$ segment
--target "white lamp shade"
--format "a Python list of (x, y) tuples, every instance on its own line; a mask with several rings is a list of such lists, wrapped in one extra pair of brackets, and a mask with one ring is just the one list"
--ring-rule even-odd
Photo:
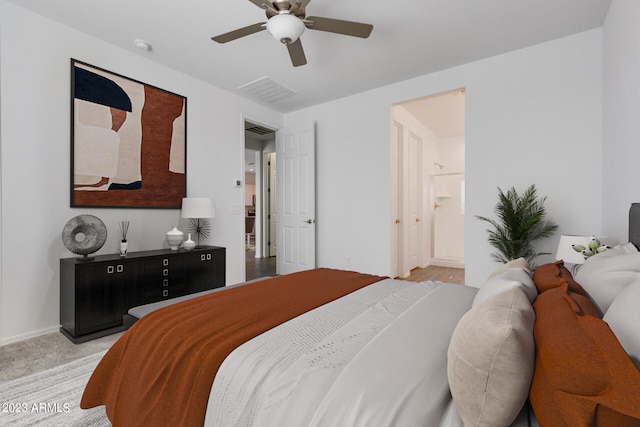
[(182, 198), (182, 210), (181, 214), (182, 218), (215, 218), (215, 210), (213, 200), (209, 198)]
[(275, 39), (284, 43), (294, 43), (305, 30), (305, 26), (301, 19), (293, 15), (285, 14), (280, 14), (272, 17), (267, 21), (266, 28)]

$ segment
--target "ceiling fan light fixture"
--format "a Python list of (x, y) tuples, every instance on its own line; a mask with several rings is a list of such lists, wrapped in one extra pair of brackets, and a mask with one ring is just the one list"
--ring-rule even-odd
[(289, 44), (295, 42), (305, 30), (305, 26), (301, 19), (293, 15), (289, 15), (288, 11), (282, 11), (277, 15), (272, 17), (267, 21), (266, 26), (269, 33), (277, 40), (285, 44)]

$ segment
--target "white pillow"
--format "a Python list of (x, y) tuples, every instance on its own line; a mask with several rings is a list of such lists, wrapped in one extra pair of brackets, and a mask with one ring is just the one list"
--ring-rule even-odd
[(590, 262), (593, 260), (598, 260), (603, 258), (610, 257), (632, 253), (637, 253), (638, 251), (634, 244), (629, 242), (630, 243), (618, 244), (607, 250), (603, 252), (594, 255), (586, 259), (585, 263)]
[(472, 303), (472, 307), (476, 306), (487, 299), (512, 287), (517, 287), (522, 289), (530, 303), (533, 303), (537, 297), (538, 292), (530, 273), (526, 268), (516, 267), (518, 268), (511, 268), (498, 274), (494, 275), (481, 286)]
[(603, 320), (608, 323), (620, 343), (640, 371), (640, 278), (629, 285), (617, 295), (604, 315)]
[(513, 287), (490, 298), (464, 314), (453, 332), (448, 351), (447, 375), (453, 399), (459, 414), (465, 426), (485, 427), (508, 426), (513, 422), (523, 407), (528, 396), (535, 363), (535, 347), (533, 335), (535, 316), (533, 309), (524, 292), (518, 287)]
[(502, 265), (495, 270), (488, 278), (491, 278), (510, 269), (515, 268), (521, 268), (528, 272), (531, 276), (531, 271), (530, 266), (527, 260), (523, 257), (510, 261)]
[[(585, 289), (603, 313), (606, 313), (615, 297), (631, 283), (640, 277), (640, 252), (614, 252), (616, 256), (600, 256), (606, 254), (609, 250), (588, 259), (578, 270), (574, 277), (577, 282)], [(617, 248), (611, 248), (612, 251)]]

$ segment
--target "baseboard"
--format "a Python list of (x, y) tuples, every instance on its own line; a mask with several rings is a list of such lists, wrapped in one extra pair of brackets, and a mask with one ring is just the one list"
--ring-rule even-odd
[(3, 338), (0, 342), (0, 346), (2, 346), (10, 344), (28, 339), (33, 338), (40, 336), (45, 335), (59, 331), (60, 325), (28, 333), (7, 338)]
[(430, 261), (430, 265), (442, 267), (455, 268), (465, 268), (465, 264), (464, 261), (450, 260), (437, 259), (433, 259)]

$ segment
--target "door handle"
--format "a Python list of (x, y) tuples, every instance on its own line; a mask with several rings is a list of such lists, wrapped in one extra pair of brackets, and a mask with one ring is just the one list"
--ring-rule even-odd
[(308, 220), (304, 220), (302, 221), (308, 224), (313, 224), (315, 221), (312, 219), (306, 219)]

